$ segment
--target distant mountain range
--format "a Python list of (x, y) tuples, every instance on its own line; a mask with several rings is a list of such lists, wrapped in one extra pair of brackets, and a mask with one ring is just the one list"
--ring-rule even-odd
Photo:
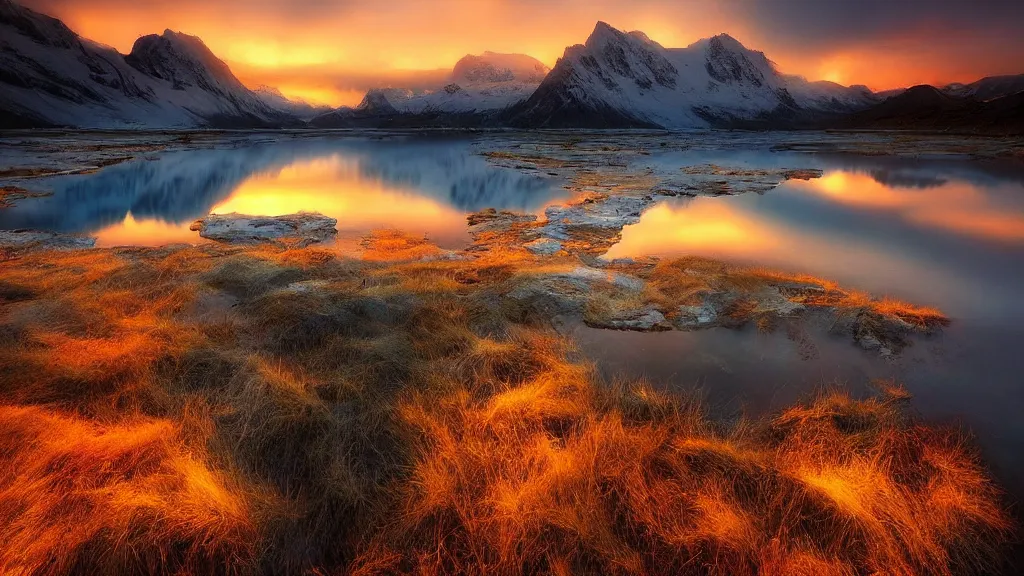
[(361, 103), (354, 108), (344, 107), (312, 119), (310, 124), (316, 127), (332, 128), (374, 126), (430, 125), (465, 126), (492, 124), (499, 121), (498, 114), (529, 97), (549, 73), (549, 68), (539, 61), (527, 55), (486, 52), (482, 55), (467, 55), (457, 62), (449, 76), (447, 83), (435, 90), (418, 92), (399, 88), (375, 89), (368, 91)]
[(358, 106), (331, 109), (289, 99), (272, 87), (247, 88), (199, 38), (171, 31), (139, 38), (128, 55), (78, 36), (60, 21), (6, 0), (0, 0), (0, 127), (165, 128), (218, 127), (480, 127), (507, 126), (533, 128), (821, 128), (915, 129), (1014, 134), (1024, 133), (1022, 106), (1024, 75), (985, 78), (971, 84), (954, 84), (938, 88), (927, 86), (877, 93), (863, 86), (847, 86), (782, 74), (764, 53), (749, 49), (725, 33), (681, 48), (665, 48), (641, 32), (622, 32), (600, 21), (584, 44), (568, 47), (553, 69), (526, 55), (489, 53), (461, 58), (444, 83), (428, 91), (395, 87), (370, 90)]
[(265, 103), (276, 110), (290, 114), (302, 120), (307, 121), (319, 115), (332, 111), (332, 107), (324, 104), (314, 104), (298, 99), (287, 98), (278, 88), (264, 85), (260, 85), (253, 89), (254, 93)]
[[(947, 89), (938, 89), (927, 84), (913, 87), (874, 106), (831, 122), (828, 127), (868, 129), (905, 130), (934, 130), (999, 134), (1024, 134), (1024, 90), (1007, 95), (997, 95), (987, 100), (971, 95), (961, 96)], [(985, 79), (971, 86), (985, 83)], [(983, 94), (992, 94), (984, 89)], [(1024, 78), (1018, 78), (1018, 82), (1024, 81)]]

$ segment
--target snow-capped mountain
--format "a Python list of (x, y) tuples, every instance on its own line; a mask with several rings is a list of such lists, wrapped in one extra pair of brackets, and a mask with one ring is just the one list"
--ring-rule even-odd
[(481, 55), (468, 55), (459, 60), (453, 68), (449, 83), (437, 89), (418, 93), (410, 91), (391, 91), (387, 93), (388, 101), (401, 113), (421, 114), (434, 112), (457, 113), (484, 113), (506, 108), (529, 97), (548, 73), (548, 68), (541, 62), (529, 56), (518, 54), (504, 54), (486, 52)]
[(639, 31), (624, 33), (600, 21), (585, 44), (570, 47), (531, 97), (516, 108), (510, 119), (513, 124), (533, 126), (636, 126), (678, 128), (697, 128), (738, 121), (793, 115), (805, 110), (824, 112), (847, 112), (865, 107), (878, 101), (865, 87), (848, 88), (829, 82), (809, 82), (801, 77), (782, 75), (762, 52), (750, 50), (726, 34), (703, 39), (685, 48), (665, 48)]
[(433, 89), (418, 91), (402, 88), (377, 88), (369, 90), (360, 104), (356, 108), (343, 107), (311, 120), (312, 125), (326, 127), (352, 126), (371, 121), (375, 118), (392, 122), (397, 117), (412, 121), (418, 119), (433, 122), (464, 124), (498, 113), (528, 98), (550, 71), (544, 64), (532, 57), (520, 54), (502, 54), (488, 51), (480, 55), (467, 55), (456, 63), (446, 83)]
[(462, 83), (471, 85), (492, 83), (517, 82), (529, 84), (539, 84), (549, 72), (549, 68), (541, 62), (530, 56), (519, 54), (505, 54), (486, 51), (481, 55), (468, 55), (459, 60), (453, 68), (451, 76), (453, 82)]
[(313, 104), (300, 99), (292, 99), (287, 97), (277, 88), (261, 84), (252, 90), (264, 103), (273, 109), (296, 117), (303, 121), (307, 121), (314, 117), (331, 111), (332, 107), (325, 105)]
[(94, 128), (124, 127), (271, 126), (294, 123), (295, 119), (268, 106), (242, 84), (220, 60), (197, 38), (169, 31), (139, 39), (127, 57), (113, 49), (80, 37), (59, 20), (33, 11), (8, 0), (0, 0), (0, 124), (8, 126), (28, 126), (49, 125)]
[(959, 97), (972, 97), (978, 100), (987, 101), (1024, 92), (1024, 74), (1018, 75), (1007, 75), (986, 77), (969, 84), (950, 84), (940, 89), (945, 93)]

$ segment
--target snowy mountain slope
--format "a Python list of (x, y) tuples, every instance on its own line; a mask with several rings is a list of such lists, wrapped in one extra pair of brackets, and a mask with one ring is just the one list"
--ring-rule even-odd
[(217, 125), (266, 126), (294, 122), (292, 118), (268, 107), (240, 83), (220, 61), (196, 38), (173, 33), (140, 39), (132, 55), (126, 58), (113, 49), (79, 37), (59, 20), (40, 14), (7, 0), (0, 0), (0, 120), (13, 125), (51, 125), (97, 128), (191, 127)]
[(148, 77), (157, 79), (155, 90), (159, 98), (190, 111), (219, 125), (257, 126), (287, 123), (288, 118), (282, 112), (275, 110), (242, 84), (225, 63), (215, 56), (200, 38), (165, 29), (164, 34), (143, 36), (136, 41), (131, 52), (125, 58), (125, 62)]
[(500, 83), (516, 81), (524, 83), (539, 84), (549, 72), (549, 68), (541, 62), (530, 56), (521, 54), (506, 54), (486, 51), (481, 55), (468, 55), (459, 60), (453, 68), (451, 76), (452, 81), (457, 83), (472, 84)]
[(585, 44), (569, 47), (551, 72), (529, 99), (517, 107), (510, 119), (513, 124), (533, 126), (656, 126), (670, 128), (699, 128), (723, 122), (797, 113), (804, 109), (835, 112), (862, 108), (876, 101), (865, 88), (848, 88), (828, 82), (809, 82), (799, 77), (781, 75), (763, 53), (747, 49), (732, 37), (724, 34), (701, 40), (685, 48), (664, 48), (641, 32), (624, 33), (600, 21)]
[(388, 126), (393, 118), (401, 115), (391, 103), (389, 97), (406, 97), (406, 91), (398, 89), (370, 89), (357, 107), (342, 106), (334, 110), (316, 116), (308, 121), (311, 126), (319, 128), (340, 128), (379, 127)]
[(80, 38), (60, 21), (29, 10), (7, 0), (0, 1), (0, 108), (38, 123), (62, 125), (81, 125), (86, 118), (90, 125), (102, 127), (141, 125), (149, 118), (156, 118), (164, 125), (193, 125), (199, 120), (187, 111), (159, 103), (148, 81), (126, 64), (120, 54), (114, 50)]
[(518, 54), (504, 54), (486, 52), (481, 55), (468, 55), (459, 60), (453, 68), (449, 83), (435, 89), (417, 93), (410, 91), (388, 91), (388, 100), (400, 113), (419, 114), (436, 112), (449, 113), (484, 113), (506, 108), (529, 97), (547, 74), (548, 68), (541, 62), (529, 56)]
[(277, 88), (264, 85), (260, 85), (252, 90), (263, 102), (273, 109), (296, 117), (303, 121), (307, 121), (314, 117), (331, 111), (332, 107), (325, 105), (317, 105), (301, 100), (288, 98)]
[(439, 123), (447, 125), (464, 125), (483, 120), (487, 116), (500, 112), (528, 98), (550, 70), (541, 62), (527, 55), (485, 52), (481, 55), (466, 55), (455, 64), (446, 84), (429, 90), (417, 91), (405, 88), (376, 88), (369, 90), (360, 104), (356, 108), (343, 107), (313, 119), (310, 124), (321, 127), (351, 127), (373, 122), (375, 118), (385, 122)]
[(982, 101), (992, 100), (1000, 97), (1013, 95), (1024, 91), (1024, 74), (1018, 75), (1007, 75), (986, 77), (969, 84), (951, 84), (941, 88), (944, 93), (959, 97), (972, 97)]

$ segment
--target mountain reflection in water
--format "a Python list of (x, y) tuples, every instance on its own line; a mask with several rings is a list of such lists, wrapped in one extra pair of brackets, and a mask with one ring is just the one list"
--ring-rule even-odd
[(54, 178), (47, 183), (55, 194), (0, 212), (0, 229), (30, 228), (94, 234), (100, 245), (158, 245), (173, 242), (195, 242), (199, 238), (187, 228), (193, 220), (210, 213), (239, 212), (266, 216), (314, 210), (339, 219), (339, 232), (361, 233), (384, 226), (427, 235), (442, 245), (454, 246), (465, 242), (465, 215), (488, 207), (533, 212), (566, 193), (556, 180), (493, 166), (472, 151), (468, 140), (379, 141), (358, 139), (275, 142), (239, 148), (169, 152), (154, 160), (138, 160), (108, 168), (94, 174)]

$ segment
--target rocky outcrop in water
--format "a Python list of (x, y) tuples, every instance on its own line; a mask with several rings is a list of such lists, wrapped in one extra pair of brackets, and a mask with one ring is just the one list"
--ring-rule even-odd
[(234, 213), (219, 215), (210, 215), (195, 221), (189, 228), (194, 231), (198, 231), (201, 237), (220, 242), (236, 244), (279, 243), (302, 246), (329, 240), (336, 235), (337, 220), (318, 213), (301, 213), (277, 216), (253, 216)]
[(37, 250), (70, 250), (90, 248), (95, 246), (96, 241), (94, 237), (35, 230), (0, 230), (0, 260), (6, 255), (22, 252)]

